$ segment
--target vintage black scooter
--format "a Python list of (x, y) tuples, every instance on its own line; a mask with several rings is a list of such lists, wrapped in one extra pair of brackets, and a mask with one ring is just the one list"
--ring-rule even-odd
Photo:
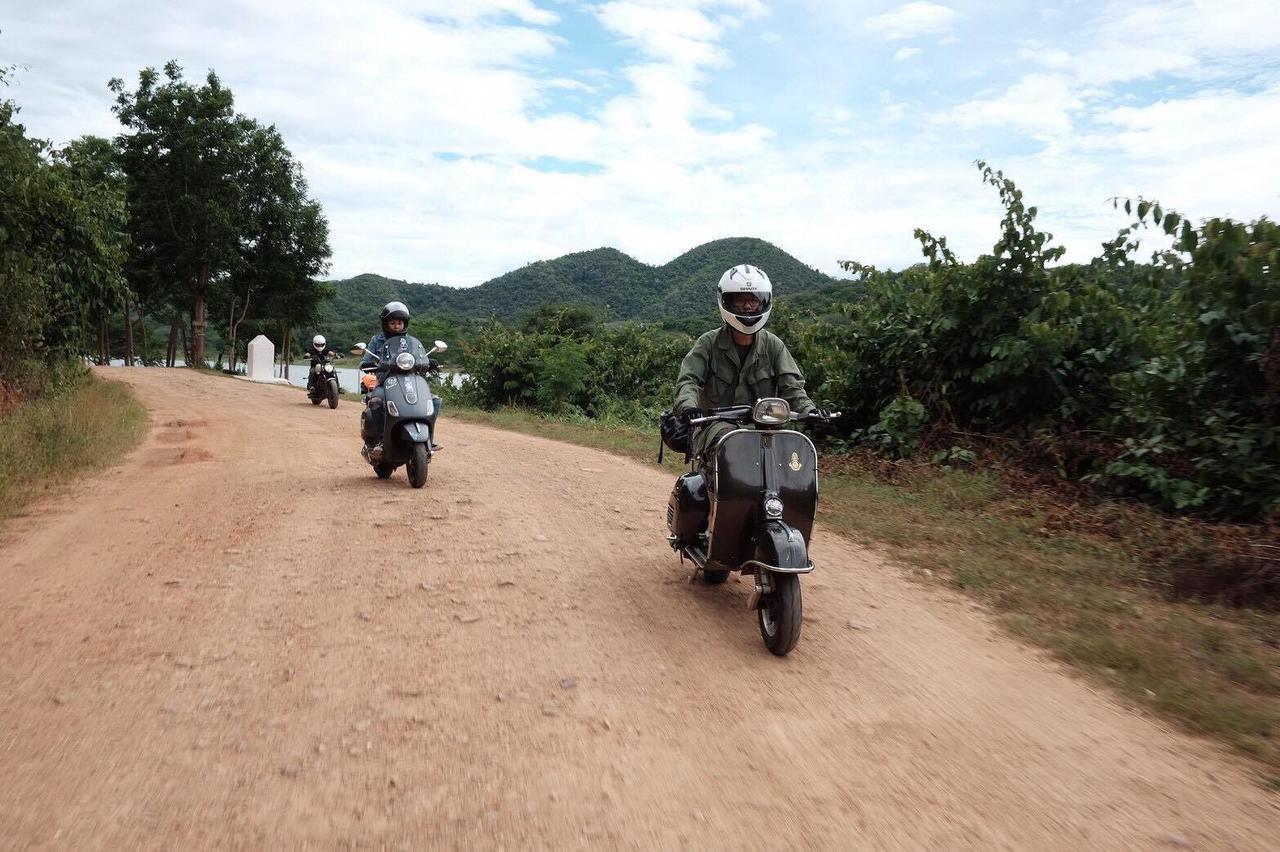
[[(426, 376), (439, 374), (429, 355), (448, 348), (444, 341), (436, 340), (425, 361), (419, 361), (412, 352), (402, 351), (392, 357), (386, 353), (381, 354), (379, 363), (360, 368), (364, 374), (361, 384), (366, 406), (382, 405), (385, 409), (384, 425), (380, 451), (375, 452), (378, 436), (372, 433), (369, 416), (362, 418), (363, 456), (371, 465), (379, 478), (388, 479), (397, 467), (405, 464), (410, 484), (415, 488), (422, 488), (427, 482), (429, 465), (434, 453), (434, 435), (440, 400), (432, 392)], [(359, 342), (352, 350), (352, 354), (365, 354), (367, 346)], [(373, 395), (371, 391), (380, 386), (384, 390), (382, 398)]]
[(755, 576), (750, 608), (756, 610), (762, 639), (771, 652), (782, 657), (792, 650), (800, 638), (803, 615), (799, 576), (815, 570), (807, 553), (818, 497), (817, 452), (810, 438), (799, 432), (781, 428), (792, 422), (825, 422), (841, 415), (794, 414), (785, 400), (765, 397), (752, 406), (722, 408), (688, 422), (694, 428), (721, 421), (757, 427), (734, 429), (720, 440), (706, 466), (681, 476), (675, 484), (667, 509), (670, 545), (696, 566), (695, 573), (710, 583), (723, 583), (732, 570)]
[(327, 355), (321, 358), (312, 358), (313, 362), (308, 379), (307, 394), (313, 405), (318, 405), (327, 399), (330, 409), (336, 409), (339, 399), (339, 384), (336, 369)]

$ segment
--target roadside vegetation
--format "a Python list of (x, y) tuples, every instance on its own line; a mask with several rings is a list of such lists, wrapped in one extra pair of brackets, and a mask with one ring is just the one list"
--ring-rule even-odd
[(0, 417), (0, 522), (21, 513), (24, 507), (51, 489), (64, 485), (90, 472), (107, 467), (136, 445), (146, 432), (147, 420), (145, 410), (125, 384), (97, 379), (83, 367), (73, 365), (60, 367), (46, 376), (48, 392)]

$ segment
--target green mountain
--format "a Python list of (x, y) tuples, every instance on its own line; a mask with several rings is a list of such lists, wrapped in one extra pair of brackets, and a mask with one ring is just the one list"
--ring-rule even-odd
[(337, 295), (326, 305), (321, 325), (331, 327), (359, 321), (364, 329), (376, 327), (377, 312), (385, 302), (396, 299), (406, 302), (415, 317), (460, 321), (493, 317), (510, 323), (543, 304), (586, 304), (598, 308), (612, 320), (671, 320), (714, 313), (716, 284), (721, 274), (731, 266), (745, 262), (761, 267), (771, 277), (777, 295), (784, 298), (818, 291), (842, 283), (808, 266), (768, 242), (753, 238), (729, 238), (702, 244), (662, 266), (648, 266), (615, 249), (603, 248), (570, 254), (551, 260), (531, 263), (472, 288), (455, 288), (432, 284), (413, 284), (368, 273), (332, 283)]

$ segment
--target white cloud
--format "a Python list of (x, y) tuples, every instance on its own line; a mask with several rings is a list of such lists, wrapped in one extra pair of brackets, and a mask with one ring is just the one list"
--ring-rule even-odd
[(1034, 73), (1027, 75), (998, 96), (975, 99), (961, 104), (936, 118), (943, 123), (953, 123), (965, 127), (996, 125), (1018, 128), (1042, 140), (1071, 131), (1073, 114), (1085, 105), (1076, 93), (1073, 81), (1064, 75)]
[(593, 93), (597, 91), (596, 87), (575, 79), (567, 78), (555, 78), (547, 81), (546, 85), (548, 88)]
[(1061, 49), (1047, 48), (1040, 46), (1021, 47), (1016, 53), (1019, 60), (1032, 62), (1056, 70), (1067, 68), (1071, 64), (1072, 58), (1070, 53)]
[(949, 7), (929, 2), (910, 2), (890, 11), (867, 19), (865, 25), (867, 29), (887, 40), (900, 40), (929, 35), (945, 35), (949, 33), (953, 22), (958, 18), (958, 14)]
[(1184, 53), (1157, 48), (1112, 44), (1102, 48), (1088, 50), (1075, 57), (1073, 64), (1076, 77), (1082, 84), (1103, 86), (1115, 83), (1146, 79), (1165, 73), (1189, 70), (1198, 64), (1195, 58)]
[[(1108, 0), (1117, 11), (1094, 19), (1063, 9), (1049, 32), (1023, 33), (1018, 27), (1042, 21), (1034, 9), (1002, 31), (1003, 17), (976, 21), (944, 77), (907, 37), (945, 38), (959, 17), (946, 6), (915, 2), (871, 19), (908, 68), (887, 63), (880, 52), (845, 48), (867, 41), (871, 1), (820, 5), (816, 0), (774, 0), (772, 11), (756, 0), (606, 0), (585, 5), (538, 0), (373, 0), (359, 8), (334, 2), (224, 0), (175, 4), (137, 0), (127, 15), (86, 0), (62, 0), (57, 4), (21, 4), (7, 17), (0, 43), (11, 60), (27, 67), (4, 95), (18, 100), (31, 130), (62, 142), (84, 132), (117, 133), (105, 81), (177, 56), (193, 79), (216, 67), (246, 113), (279, 126), (331, 220), (335, 276), (372, 271), (413, 279), (470, 285), (530, 261), (609, 244), (658, 264), (709, 238), (759, 234), (829, 272), (838, 256), (898, 267), (919, 259), (912, 228), (932, 228), (966, 256), (991, 248), (999, 217), (995, 196), (979, 182), (970, 161), (983, 156), (1007, 171), (1041, 207), (1043, 220), (1079, 257), (1120, 227), (1104, 199), (1115, 194), (1147, 194), (1193, 214), (1254, 215), (1279, 206), (1266, 167), (1280, 159), (1280, 95), (1251, 71), (1277, 74), (1276, 59), (1247, 49), (1273, 39), (1205, 20), (1212, 7), (1176, 1), (1133, 8)], [(1155, 72), (1180, 81), (1158, 99), (1139, 84)], [(762, 48), (770, 37), (804, 50)]]
[(920, 55), (923, 53), (922, 49), (911, 47), (905, 47), (898, 50), (894, 56), (894, 61), (904, 61)]

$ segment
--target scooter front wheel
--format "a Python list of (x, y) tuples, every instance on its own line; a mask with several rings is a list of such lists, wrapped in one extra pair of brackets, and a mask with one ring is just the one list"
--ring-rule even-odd
[(339, 387), (336, 379), (330, 379), (327, 384), (327, 398), (330, 409), (336, 409), (339, 401)]
[(407, 472), (411, 486), (416, 489), (421, 488), (426, 484), (428, 476), (429, 458), (426, 446), (420, 443), (415, 443), (407, 463)]
[(775, 655), (784, 656), (792, 650), (800, 638), (802, 619), (802, 603), (799, 576), (795, 574), (773, 573), (770, 578), (774, 590), (763, 597), (757, 614), (761, 634), (767, 648)]

